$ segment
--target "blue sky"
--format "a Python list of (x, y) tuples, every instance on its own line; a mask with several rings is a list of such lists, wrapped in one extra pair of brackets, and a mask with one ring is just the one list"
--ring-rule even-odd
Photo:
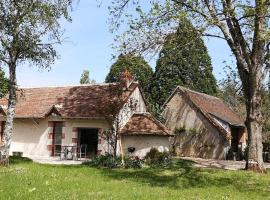
[[(113, 51), (111, 48), (114, 36), (109, 32), (107, 23), (108, 17), (108, 12), (106, 4), (98, 8), (96, 1), (88, 0), (81, 0), (79, 5), (75, 5), (72, 14), (73, 23), (63, 22), (63, 26), (66, 30), (65, 35), (70, 42), (65, 43), (57, 48), (60, 57), (52, 67), (50, 71), (37, 69), (35, 66), (30, 67), (26, 65), (18, 67), (18, 86), (23, 87), (52, 86), (63, 85), (74, 85), (79, 84), (80, 77), (84, 68), (90, 70), (91, 79), (95, 79), (99, 83), (104, 82), (105, 77), (108, 72), (113, 60), (111, 60)], [(218, 80), (224, 76), (223, 69), (224, 65), (223, 60), (231, 61), (230, 52), (227, 46), (223, 41), (216, 39), (206, 40), (206, 44), (213, 62), (214, 74)], [(153, 68), (155, 67), (155, 62), (153, 59), (150, 63)]]

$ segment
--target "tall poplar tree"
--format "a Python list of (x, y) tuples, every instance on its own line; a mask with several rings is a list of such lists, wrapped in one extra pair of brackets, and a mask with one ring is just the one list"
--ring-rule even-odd
[(159, 105), (162, 105), (176, 87), (176, 86), (181, 85), (194, 90), (212, 95), (216, 95), (217, 91), (217, 87), (215, 78), (212, 73), (212, 67), (211, 60), (203, 40), (191, 24), (186, 18), (182, 18), (180, 22), (179, 27), (176, 32), (169, 35), (165, 40), (164, 45), (159, 55), (155, 71), (150, 89), (153, 101)]

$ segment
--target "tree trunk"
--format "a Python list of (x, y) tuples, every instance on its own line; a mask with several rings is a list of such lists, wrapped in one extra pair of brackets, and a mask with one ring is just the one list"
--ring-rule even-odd
[(246, 169), (249, 170), (260, 172), (266, 172), (263, 161), (263, 157), (262, 153), (263, 149), (262, 140), (262, 128), (263, 124), (262, 122), (261, 101), (261, 93), (260, 88), (258, 85), (254, 88), (256, 89), (251, 89), (252, 83), (250, 86), (250, 98), (247, 103), (247, 121), (246, 121), (248, 133), (248, 157), (246, 161)]
[(8, 107), (7, 111), (6, 122), (4, 130), (3, 139), (3, 148), (1, 152), (1, 165), (4, 166), (9, 166), (9, 155), (10, 151), (11, 139), (13, 128), (13, 120), (15, 115), (16, 97), (16, 65), (15, 63), (11, 63), (9, 66), (9, 75), (10, 73), (9, 82), (9, 90)]
[[(113, 157), (116, 158), (117, 156), (117, 150), (118, 140), (116, 135), (114, 138), (114, 141), (113, 146), (114, 144), (113, 149)], [(115, 134), (117, 134), (116, 132)]]

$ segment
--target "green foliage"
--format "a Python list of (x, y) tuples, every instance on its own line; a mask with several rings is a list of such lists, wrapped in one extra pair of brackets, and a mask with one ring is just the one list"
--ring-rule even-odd
[(140, 159), (140, 158), (136, 156), (132, 157), (128, 156), (129, 157), (125, 157), (124, 160), (124, 167), (127, 168), (139, 169), (142, 168), (143, 160)]
[(138, 157), (129, 157), (129, 156), (124, 158), (124, 166), (123, 166), (121, 157), (114, 157), (114, 156), (110, 154), (105, 154), (107, 155), (99, 155), (95, 157), (90, 161), (83, 164), (85, 165), (93, 167), (98, 167), (111, 169), (114, 168), (123, 168), (121, 167), (128, 168), (133, 168), (135, 169), (142, 168), (142, 165), (143, 161)]
[(4, 70), (3, 72), (0, 68), (0, 98), (1, 98), (7, 94), (8, 92), (8, 80), (5, 76)]
[(190, 128), (188, 129), (184, 126), (180, 127), (176, 127), (174, 131), (175, 134), (178, 135), (182, 133), (187, 132), (194, 134), (198, 134), (205, 131), (204, 129), (199, 130), (195, 128)]
[(167, 152), (160, 152), (155, 148), (151, 148), (151, 149), (146, 155), (144, 159), (146, 164), (152, 167), (167, 167), (171, 165), (171, 157), (169, 153)]
[(142, 57), (131, 54), (124, 54), (126, 55), (120, 54), (116, 62), (111, 66), (110, 71), (106, 78), (105, 82), (109, 83), (113, 82), (117, 82), (119, 81), (119, 77), (124, 70), (127, 69), (134, 76), (135, 80), (139, 81), (140, 84), (143, 90), (146, 92), (150, 82), (150, 78), (152, 77), (153, 73), (153, 71), (149, 64)]
[(11, 156), (10, 160), (10, 164), (14, 164), (12, 165), (17, 164), (23, 163), (28, 164), (29, 164), (33, 162), (31, 159), (25, 157), (17, 156)]
[(161, 107), (159, 104), (158, 104), (154, 102), (153, 103), (153, 99), (151, 99), (151, 92), (148, 96), (148, 100), (149, 102), (148, 106), (149, 110), (154, 117), (162, 123), (165, 123), (165, 119), (162, 113), (163, 111), (162, 105)]
[(3, 148), (1, 150), (1, 165), (8, 166), (9, 161), (10, 147), (16, 103), (17, 96), (16, 91), (17, 87), (16, 76), (16, 70), (19, 64), (26, 62), (38, 67), (50, 69), (50, 65), (53, 64), (57, 57), (57, 53), (55, 49), (55, 44), (61, 44), (62, 42), (63, 29), (61, 28), (60, 21), (66, 20), (71, 21), (69, 14), (69, 9), (72, 3), (72, 0), (27, 0), (29, 1), (0, 0), (0, 66), (6, 66), (9, 70), (9, 89), (8, 104), (5, 129), (4, 134)]
[(84, 70), (81, 76), (80, 83), (81, 84), (89, 84), (90, 83), (90, 79), (89, 74), (90, 74), (89, 70)]
[(60, 20), (64, 19), (71, 21), (69, 14), (69, 7), (72, 1), (68, 0), (42, 1), (44, 0), (26, 1), (20, 1), (0, 0), (0, 34), (1, 38), (0, 47), (0, 64), (11, 64), (16, 65), (19, 63), (26, 61), (36, 66), (47, 68), (54, 62), (57, 55), (53, 45), (62, 43), (62, 37), (63, 31), (60, 25)]
[(113, 168), (117, 168), (121, 167), (121, 159), (118, 157), (114, 157), (114, 156), (110, 154), (105, 154), (107, 155), (99, 155), (95, 157), (88, 162), (84, 163), (86, 165), (93, 167), (102, 167), (111, 169)]
[(226, 75), (219, 83), (219, 92), (218, 97), (224, 100), (224, 102), (232, 108), (239, 115), (244, 119), (246, 116), (245, 100), (242, 89), (242, 85), (237, 72), (234, 68), (228, 65), (227, 64), (224, 68), (224, 72)]
[(186, 131), (186, 130), (185, 126), (181, 126), (183, 127), (176, 127), (174, 131), (175, 134), (178, 135)]
[(195, 128), (191, 128), (187, 130), (189, 133), (195, 134), (199, 134), (200, 132), (200, 130), (198, 130)]
[(151, 94), (154, 102), (162, 105), (172, 92), (178, 85), (184, 86), (194, 90), (212, 95), (217, 95), (217, 90), (216, 81), (212, 73), (212, 69), (211, 60), (204, 42), (195, 30), (191, 23), (183, 17), (176, 32), (167, 36), (163, 47), (159, 55), (156, 68), (150, 88)]
[[(224, 69), (224, 73), (227, 75), (219, 82), (219, 92), (218, 96), (222, 99), (239, 115), (244, 119), (246, 118), (246, 113), (245, 100), (246, 98), (244, 97), (242, 85), (237, 72), (233, 67), (227, 65)], [(264, 86), (261, 91), (262, 101), (262, 112), (264, 120), (263, 123), (262, 135), (263, 141), (264, 144), (270, 143), (270, 109), (269, 111), (270, 103), (270, 97), (269, 86), (265, 85)], [(268, 85), (270, 82), (270, 80), (268, 80)]]

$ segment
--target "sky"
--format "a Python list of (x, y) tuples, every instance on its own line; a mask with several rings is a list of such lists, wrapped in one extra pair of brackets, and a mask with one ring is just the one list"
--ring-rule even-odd
[[(96, 1), (90, 0), (80, 0), (79, 4), (75, 5), (71, 14), (72, 18), (72, 23), (62, 21), (62, 25), (66, 30), (65, 35), (68, 41), (56, 48), (60, 57), (51, 67), (50, 71), (36, 68), (38, 67), (25, 65), (19, 67), (17, 73), (17, 79), (19, 87), (33, 87), (52, 86), (75, 85), (79, 84), (80, 77), (84, 69), (88, 69), (90, 72), (90, 78), (96, 80), (97, 83), (103, 83), (110, 67), (114, 61), (112, 59), (113, 50), (110, 45), (113, 43), (114, 35), (109, 32), (108, 21), (109, 16), (106, 3), (99, 7), (98, 8)], [(218, 39), (205, 39), (206, 44), (210, 55), (212, 59), (213, 68), (213, 72), (218, 81), (225, 75), (223, 71), (224, 64), (224, 60), (228, 61), (232, 60), (230, 51), (226, 43)], [(152, 68), (155, 69), (155, 60), (148, 61)]]

